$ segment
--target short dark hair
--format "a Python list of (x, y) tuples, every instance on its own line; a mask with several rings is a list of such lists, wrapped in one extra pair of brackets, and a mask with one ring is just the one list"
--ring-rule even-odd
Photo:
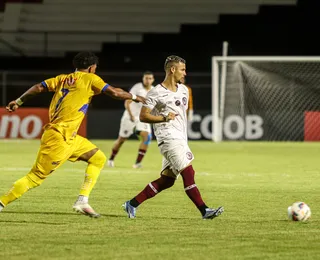
[(186, 64), (186, 63), (185, 59), (182, 58), (178, 56), (174, 55), (171, 55), (167, 57), (165, 61), (164, 68), (165, 71), (171, 67), (174, 63), (178, 63), (180, 62)]
[(154, 73), (150, 71), (145, 71), (143, 74), (143, 76), (148, 75), (154, 75)]
[(98, 64), (99, 60), (97, 56), (94, 53), (90, 52), (80, 52), (75, 56), (73, 60), (73, 64), (76, 69), (86, 69), (91, 66), (95, 64), (99, 65)]

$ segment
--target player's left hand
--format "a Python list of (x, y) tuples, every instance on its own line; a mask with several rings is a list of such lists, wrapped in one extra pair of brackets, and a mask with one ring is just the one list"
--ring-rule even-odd
[(145, 104), (146, 104), (146, 99), (145, 98), (141, 96), (136, 96), (138, 97), (134, 100), (132, 101), (137, 102), (139, 102)]
[(19, 105), (15, 102), (17, 101), (11, 101), (6, 107), (6, 109), (8, 112), (12, 112), (18, 109), (19, 107)]

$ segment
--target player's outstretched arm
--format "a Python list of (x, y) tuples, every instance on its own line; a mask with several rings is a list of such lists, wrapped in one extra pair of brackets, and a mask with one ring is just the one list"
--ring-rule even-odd
[(30, 88), (16, 100), (10, 102), (6, 107), (7, 111), (12, 112), (19, 108), (22, 104), (31, 98), (39, 94), (40, 93), (45, 92), (48, 90), (40, 83), (38, 83)]
[(120, 88), (116, 88), (111, 86), (107, 86), (109, 87), (104, 90), (104, 94), (105, 94), (115, 99), (122, 100), (132, 100), (136, 102), (140, 102), (145, 104), (145, 98), (140, 96), (137, 96), (125, 91)]
[(151, 109), (147, 107), (142, 107), (140, 114), (140, 118), (139, 118), (141, 122), (148, 123), (156, 123), (167, 122), (171, 120), (175, 119), (176, 115), (175, 114), (170, 112), (168, 115), (162, 115), (156, 116), (151, 114)]

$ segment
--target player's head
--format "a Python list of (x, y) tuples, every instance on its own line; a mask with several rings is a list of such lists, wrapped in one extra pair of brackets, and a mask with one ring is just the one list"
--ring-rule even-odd
[(85, 70), (89, 72), (90, 73), (95, 73), (99, 60), (97, 56), (94, 53), (90, 52), (80, 52), (74, 57), (73, 62), (74, 67), (78, 70)]
[(143, 85), (147, 87), (153, 86), (152, 85), (154, 81), (154, 74), (150, 71), (146, 71), (143, 73), (142, 82), (143, 80)]
[(166, 73), (167, 76), (171, 76), (174, 78), (175, 82), (180, 83), (186, 75), (186, 61), (182, 58), (178, 56), (172, 55), (167, 57), (164, 65), (164, 69)]

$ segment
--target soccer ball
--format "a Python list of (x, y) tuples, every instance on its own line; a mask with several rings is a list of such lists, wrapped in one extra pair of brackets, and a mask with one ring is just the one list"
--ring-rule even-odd
[(311, 212), (310, 208), (306, 203), (302, 202), (296, 202), (291, 205), (293, 206), (288, 207), (288, 216), (289, 220), (298, 221), (306, 222), (311, 216)]

